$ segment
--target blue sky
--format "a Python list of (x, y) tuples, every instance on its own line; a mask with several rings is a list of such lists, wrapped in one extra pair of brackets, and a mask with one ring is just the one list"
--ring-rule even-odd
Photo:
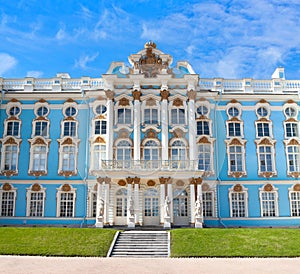
[(112, 61), (122, 61), (126, 63), (129, 55), (142, 49), (146, 41), (153, 40), (159, 49), (173, 56), (174, 64), (181, 60), (187, 60), (201, 77), (206, 78), (220, 77), (229, 78), (244, 78), (269, 79), (277, 66), (285, 67), (286, 79), (300, 79), (300, 0), (224, 0), (208, 1), (158, 0), (116, 1), (25, 0), (0, 0), (0, 32), (1, 36), (0, 53), (0, 77), (15, 78), (30, 76), (44, 78), (54, 77), (58, 72), (67, 72), (74, 78), (84, 76), (99, 77), (106, 72)]

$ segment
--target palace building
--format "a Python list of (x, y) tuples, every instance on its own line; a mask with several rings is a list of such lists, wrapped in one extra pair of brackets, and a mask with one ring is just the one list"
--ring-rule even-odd
[(0, 122), (0, 225), (52, 225), (105, 227), (118, 225), (132, 227), (146, 226), (169, 227), (184, 226), (201, 227), (300, 226), (300, 163), (299, 106), (300, 80), (285, 80), (284, 68), (277, 68), (269, 80), (241, 79), (201, 78), (187, 61), (180, 61), (172, 67), (173, 57), (160, 51), (153, 42), (147, 42), (142, 50), (129, 56), (129, 67), (122, 62), (113, 62), (106, 73), (100, 78), (85, 77), (74, 79), (64, 72), (53, 78), (41, 79), (34, 78), (12, 79), (0, 78), (1, 97)]

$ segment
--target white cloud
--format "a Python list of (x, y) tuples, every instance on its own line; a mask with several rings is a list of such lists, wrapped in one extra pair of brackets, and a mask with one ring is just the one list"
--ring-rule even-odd
[(75, 67), (83, 69), (88, 69), (87, 64), (94, 61), (98, 56), (99, 55), (98, 52), (93, 55), (89, 56), (90, 55), (83, 55), (78, 59), (80, 60), (75, 60)]
[(16, 58), (6, 53), (0, 53), (0, 75), (2, 76), (3, 74), (16, 66), (17, 62)]
[(26, 77), (28, 77), (41, 78), (43, 76), (43, 72), (41, 71), (28, 71)]

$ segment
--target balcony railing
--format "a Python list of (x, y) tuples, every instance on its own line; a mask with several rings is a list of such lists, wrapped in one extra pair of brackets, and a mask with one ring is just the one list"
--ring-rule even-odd
[(170, 170), (175, 171), (173, 170), (190, 171), (201, 171), (199, 164), (198, 166), (198, 161), (188, 161), (190, 160), (182, 161), (170, 160), (166, 161), (162, 160), (155, 161), (155, 160), (151, 161), (143, 160), (138, 161), (130, 160), (103, 160), (101, 163), (101, 170), (149, 170), (147, 171), (154, 170), (164, 170), (162, 171)]

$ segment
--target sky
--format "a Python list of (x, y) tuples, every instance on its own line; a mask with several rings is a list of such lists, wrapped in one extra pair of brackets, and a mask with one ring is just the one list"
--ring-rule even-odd
[(85, 76), (97, 78), (106, 73), (112, 61), (121, 61), (128, 65), (128, 56), (143, 49), (145, 42), (151, 40), (156, 43), (158, 49), (173, 56), (173, 67), (177, 61), (187, 60), (202, 78), (211, 78), (218, 77), (234, 79), (246, 78), (269, 79), (278, 65), (284, 67), (287, 79), (300, 79), (300, 0), (199, 0), (195, 1), (171, 0), (103, 0), (79, 1), (63, 0), (0, 0), (0, 77), (9, 78), (22, 78), (26, 77), (47, 78), (55, 77), (57, 73), (68, 72), (73, 79)]

